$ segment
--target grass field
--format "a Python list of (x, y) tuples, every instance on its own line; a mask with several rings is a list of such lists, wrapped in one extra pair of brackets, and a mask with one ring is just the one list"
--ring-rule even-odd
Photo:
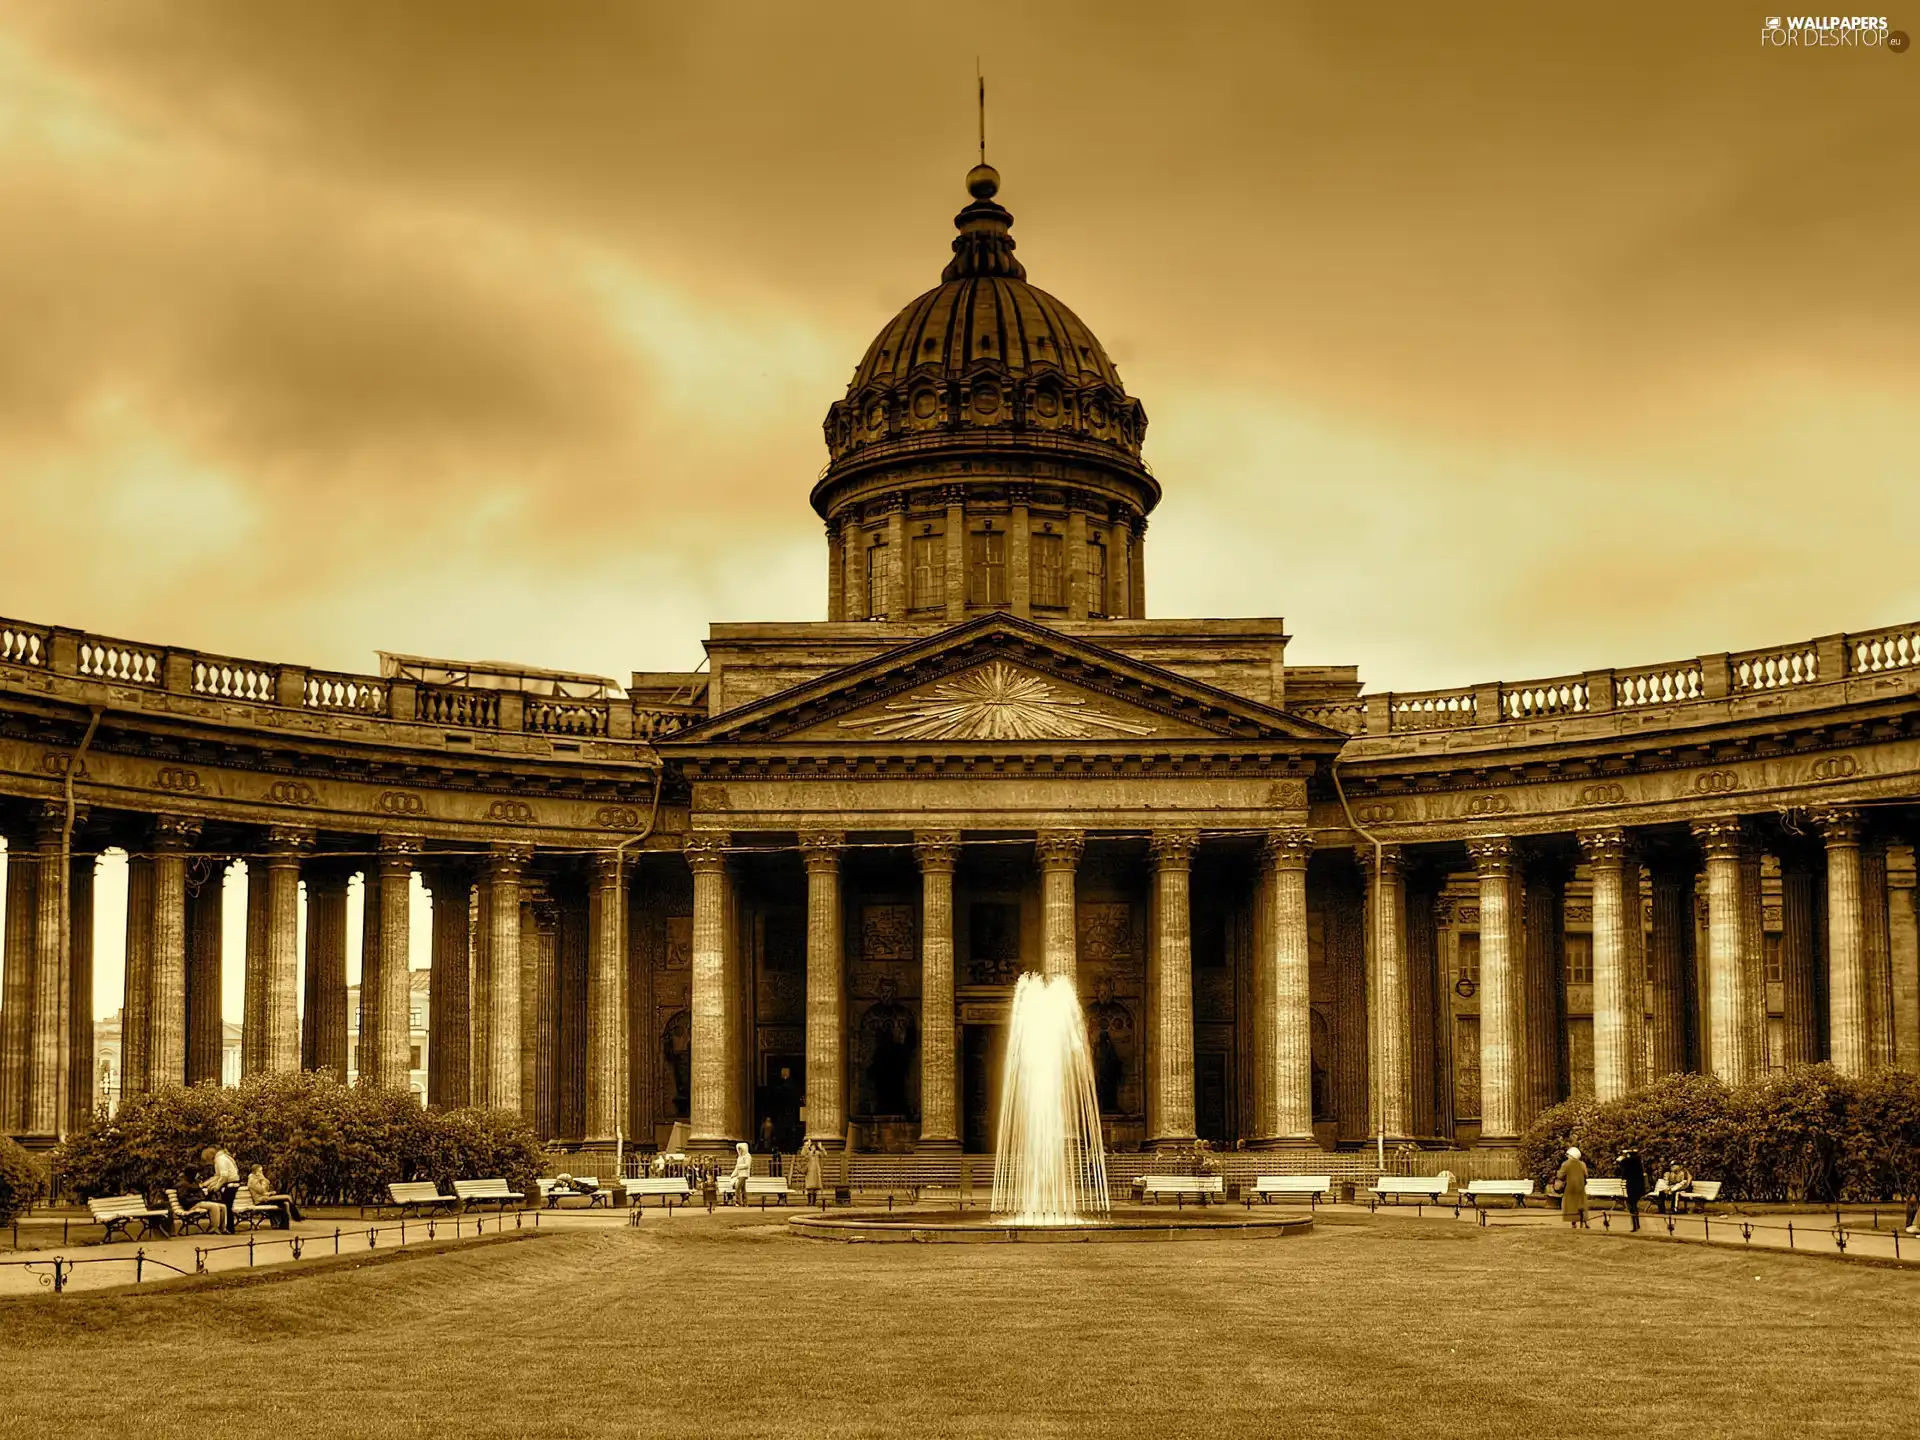
[(121, 1435), (152, 1440), (238, 1428), (269, 1440), (314, 1436), (670, 1434), (688, 1440), (758, 1436), (1188, 1435), (1683, 1436), (1913, 1435), (1920, 1392), (1920, 1276), (1868, 1266), (1559, 1232), (1389, 1218), (1325, 1220), (1308, 1239), (1133, 1246), (843, 1246), (789, 1238), (780, 1222), (728, 1217), (564, 1234), (243, 1282), (0, 1304), (0, 1437)]

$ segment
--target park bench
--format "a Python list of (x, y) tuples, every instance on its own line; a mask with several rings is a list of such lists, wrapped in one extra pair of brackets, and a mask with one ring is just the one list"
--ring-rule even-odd
[[(778, 1204), (785, 1205), (791, 1193), (788, 1176), (749, 1176), (746, 1181), (746, 1200), (749, 1205), (758, 1197), (763, 1208), (768, 1198), (773, 1198)], [(728, 1185), (727, 1190), (730, 1198), (732, 1189)]]
[(1723, 1182), (1697, 1179), (1678, 1193), (1677, 1202), (1682, 1211), (1690, 1205), (1704, 1215), (1707, 1204), (1717, 1201)]
[(1589, 1178), (1587, 1185), (1587, 1195), (1590, 1202), (1604, 1200), (1613, 1203), (1616, 1207), (1624, 1205), (1626, 1197), (1625, 1180), (1617, 1178)]
[[(540, 1198), (545, 1208), (558, 1209), (564, 1199), (578, 1199), (586, 1201), (585, 1208), (612, 1208), (612, 1191), (599, 1187), (597, 1176), (572, 1176), (574, 1184), (584, 1188), (561, 1187), (555, 1179), (541, 1178), (537, 1180)], [(650, 1182), (622, 1181), (623, 1189), (631, 1195), (633, 1186)]]
[(388, 1185), (389, 1203), (404, 1215), (413, 1211), (428, 1211), (456, 1206), (459, 1198), (440, 1194), (434, 1181), (419, 1182), (393, 1182)]
[(1397, 1204), (1403, 1198), (1411, 1198), (1417, 1201), (1437, 1204), (1443, 1195), (1453, 1188), (1454, 1178), (1448, 1171), (1435, 1176), (1379, 1176), (1375, 1185), (1369, 1188), (1373, 1198), (1369, 1208), (1390, 1199)]
[[(852, 1194), (885, 1195), (890, 1204), (897, 1198), (913, 1204), (929, 1186), (957, 1187), (961, 1177), (961, 1167), (958, 1161), (867, 1159), (863, 1157), (851, 1163), (848, 1187)], [(834, 1189), (831, 1174), (822, 1176), (828, 1190)]]
[(1289, 1175), (1285, 1176), (1258, 1176), (1247, 1194), (1259, 1198), (1264, 1204), (1276, 1197), (1309, 1197), (1310, 1205), (1319, 1203), (1332, 1188), (1331, 1175)]
[(211, 1232), (213, 1224), (213, 1214), (210, 1202), (202, 1201), (190, 1208), (182, 1205), (177, 1188), (165, 1188), (164, 1193), (168, 1207), (171, 1233), (176, 1236), (191, 1234), (197, 1229)]
[(1531, 1179), (1482, 1179), (1472, 1181), (1459, 1192), (1469, 1205), (1477, 1209), (1482, 1199), (1508, 1198), (1513, 1201), (1515, 1208), (1525, 1208), (1526, 1199), (1535, 1193), (1535, 1182)]
[(1202, 1203), (1215, 1198), (1224, 1198), (1225, 1184), (1223, 1175), (1148, 1175), (1140, 1177), (1138, 1181), (1143, 1201), (1150, 1204), (1162, 1197), (1174, 1198), (1179, 1205), (1190, 1198)]
[(255, 1202), (244, 1183), (234, 1194), (232, 1217), (236, 1225), (243, 1223), (254, 1229), (263, 1224), (271, 1224), (283, 1217), (291, 1221), (291, 1208), (285, 1208), (291, 1197), (280, 1195), (271, 1195), (261, 1202)]
[[(150, 1233), (164, 1233), (171, 1222), (170, 1211), (151, 1208), (142, 1195), (129, 1193), (118, 1196), (87, 1200), (92, 1219), (104, 1227), (102, 1244), (113, 1240), (117, 1229), (123, 1239), (143, 1238)], [(133, 1235), (131, 1227), (139, 1225), (139, 1236)]]
[[(658, 1198), (663, 1207), (671, 1203), (687, 1203), (693, 1195), (686, 1176), (659, 1176), (655, 1177), (640, 1177), (623, 1180), (622, 1185), (625, 1205), (638, 1208), (649, 1195)], [(551, 1182), (542, 1181), (544, 1199)]]
[(453, 1187), (457, 1198), (461, 1201), (463, 1208), (476, 1205), (492, 1204), (501, 1209), (524, 1200), (523, 1192), (509, 1190), (503, 1177), (455, 1181)]

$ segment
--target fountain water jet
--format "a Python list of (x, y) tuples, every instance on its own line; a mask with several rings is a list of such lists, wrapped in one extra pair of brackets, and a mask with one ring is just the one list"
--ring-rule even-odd
[(1110, 1212), (1098, 1101), (1083, 1014), (1071, 979), (1027, 973), (1019, 978), (1012, 1001), (990, 1211), (998, 1221), (1024, 1226), (1069, 1226)]

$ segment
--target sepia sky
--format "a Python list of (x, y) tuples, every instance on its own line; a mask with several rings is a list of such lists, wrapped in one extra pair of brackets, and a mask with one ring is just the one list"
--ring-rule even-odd
[(975, 51), (989, 76), (989, 148), (1031, 277), (1087, 319), (1152, 417), (1146, 453), (1166, 491), (1148, 539), (1152, 615), (1285, 615), (1295, 663), (1357, 663), (1372, 686), (1411, 688), (1650, 661), (1920, 617), (1915, 421), (1920, 414), (1920, 56), (1761, 48), (1762, 6), (1089, 4), (519, 3), (411, 0), (0, 0), (0, 503), (0, 614), (252, 657), (369, 670), (379, 649), (625, 673), (695, 664), (708, 620), (817, 619), (825, 612), (825, 540), (805, 496), (825, 458), (819, 423), (874, 332), (940, 273), (973, 150)]

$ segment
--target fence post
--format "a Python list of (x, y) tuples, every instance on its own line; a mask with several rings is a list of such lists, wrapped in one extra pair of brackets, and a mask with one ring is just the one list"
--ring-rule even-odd
[(137, 1247), (135, 1256), (136, 1278), (136, 1285), (140, 1284), (143, 1278), (144, 1260), (144, 1246)]

